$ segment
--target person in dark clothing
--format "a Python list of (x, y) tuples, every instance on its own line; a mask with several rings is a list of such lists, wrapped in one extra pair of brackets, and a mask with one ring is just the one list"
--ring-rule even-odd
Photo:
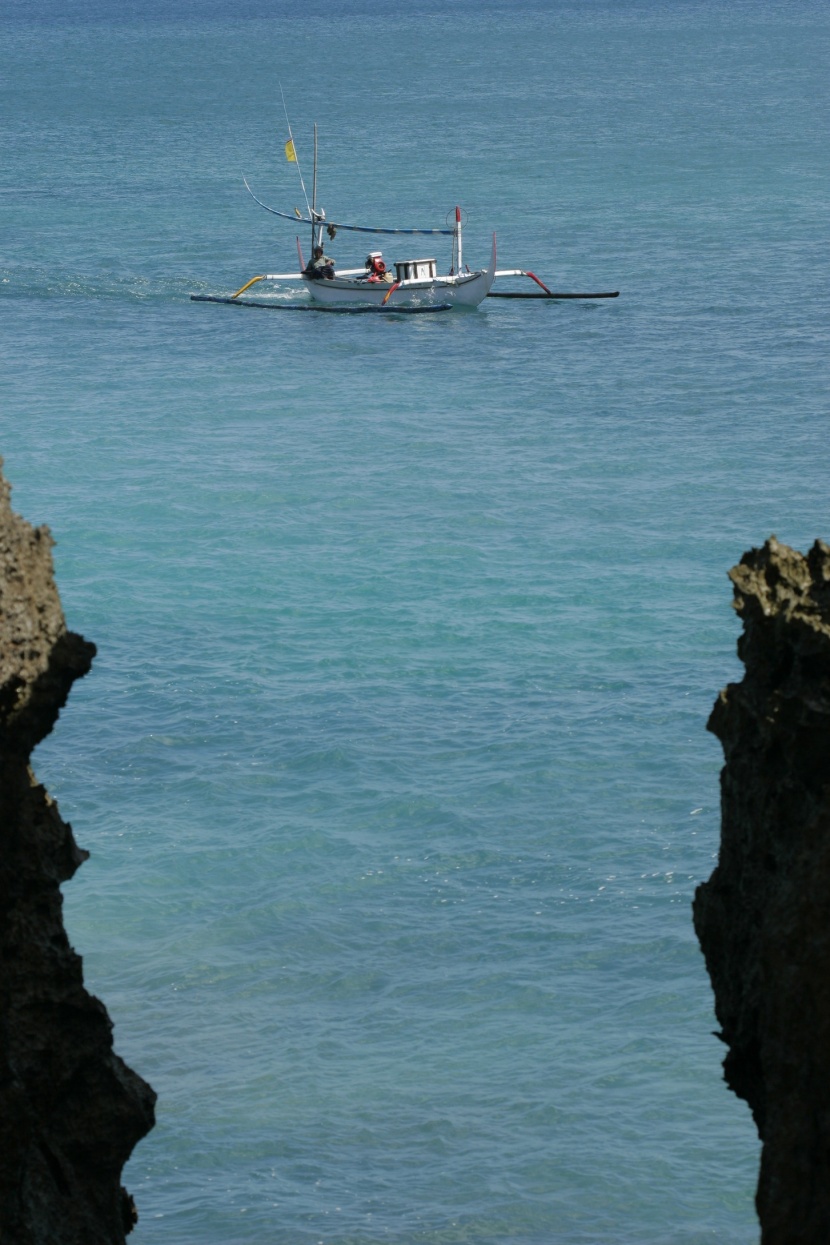
[(334, 267), (334, 261), (325, 255), (323, 247), (318, 245), (314, 249), (312, 258), (306, 267), (304, 274), (313, 279), (331, 279), (335, 276)]

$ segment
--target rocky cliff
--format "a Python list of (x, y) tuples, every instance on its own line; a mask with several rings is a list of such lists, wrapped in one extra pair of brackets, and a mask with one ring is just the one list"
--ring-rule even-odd
[(694, 921), (715, 992), (716, 1013), (728, 1051), (724, 1064), (726, 1082), (751, 1108), (763, 1146), (756, 1202), (764, 1245), (826, 1245), (830, 1238), (830, 547), (817, 542), (806, 557), (771, 539), (759, 550), (748, 552), (731, 572), (737, 609), (745, 627), (737, 649), (745, 665), (744, 680), (721, 691), (708, 724), (724, 745), (720, 860), (709, 881), (698, 888), (694, 905)]
[(84, 990), (81, 961), (70, 946), (63, 926), (61, 886), (86, 858), (45, 789), (37, 783), (29, 764), (31, 749), (51, 731), (74, 680), (88, 673), (95, 650), (92, 644), (66, 629), (52, 570), (51, 539), (47, 528), (33, 528), (10, 510), (8, 485), (0, 474), (0, 1242), (9, 1245), (118, 1245), (132, 1226), (136, 1212), (120, 1181), (122, 1167), (137, 1141), (152, 1128), (155, 1094), (112, 1050), (112, 1026), (103, 1004)]

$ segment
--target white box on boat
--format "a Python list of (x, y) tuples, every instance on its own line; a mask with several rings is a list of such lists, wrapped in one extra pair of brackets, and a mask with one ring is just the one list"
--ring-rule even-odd
[(413, 280), (434, 279), (437, 274), (437, 261), (433, 258), (427, 259), (417, 259), (406, 261), (395, 261), (395, 267), (398, 281)]

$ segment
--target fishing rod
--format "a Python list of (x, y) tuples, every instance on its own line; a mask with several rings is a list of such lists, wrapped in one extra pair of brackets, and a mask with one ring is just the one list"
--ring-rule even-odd
[[(287, 160), (296, 164), (305, 202), (309, 216), (313, 221), (316, 214), (309, 201), (296, 149), (281, 82), (278, 80), (289, 137), (288, 141), (285, 145), (285, 152)], [(316, 125), (315, 127), (315, 155), (314, 178), (314, 197), (316, 201)], [(312, 232), (312, 249), (314, 236)]]

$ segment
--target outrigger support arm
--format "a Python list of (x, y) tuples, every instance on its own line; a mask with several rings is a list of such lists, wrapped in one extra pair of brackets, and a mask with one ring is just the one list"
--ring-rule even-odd
[(510, 276), (526, 276), (535, 282), (549, 295), (553, 294), (549, 289), (535, 274), (528, 270), (516, 269), (510, 270), (497, 270), (495, 274), (495, 278)]
[(238, 297), (253, 285), (258, 282), (266, 279), (266, 275), (260, 275), (254, 277), (250, 280), (231, 296), (234, 300)]
[(528, 270), (513, 269), (495, 271), (495, 277), (516, 276), (526, 276), (540, 286), (544, 293), (528, 293), (511, 291), (507, 292), (490, 290), (487, 297), (509, 299), (539, 299), (548, 298), (556, 300), (593, 300), (619, 297), (619, 291), (582, 293), (560, 292), (552, 291), (533, 273)]
[[(271, 281), (294, 280), (298, 280), (302, 278), (303, 273), (283, 273), (281, 274), (264, 274), (256, 276), (250, 280), (232, 295), (231, 298), (236, 299), (253, 285), (258, 282), (265, 280)], [(362, 270), (354, 270), (357, 272)]]

